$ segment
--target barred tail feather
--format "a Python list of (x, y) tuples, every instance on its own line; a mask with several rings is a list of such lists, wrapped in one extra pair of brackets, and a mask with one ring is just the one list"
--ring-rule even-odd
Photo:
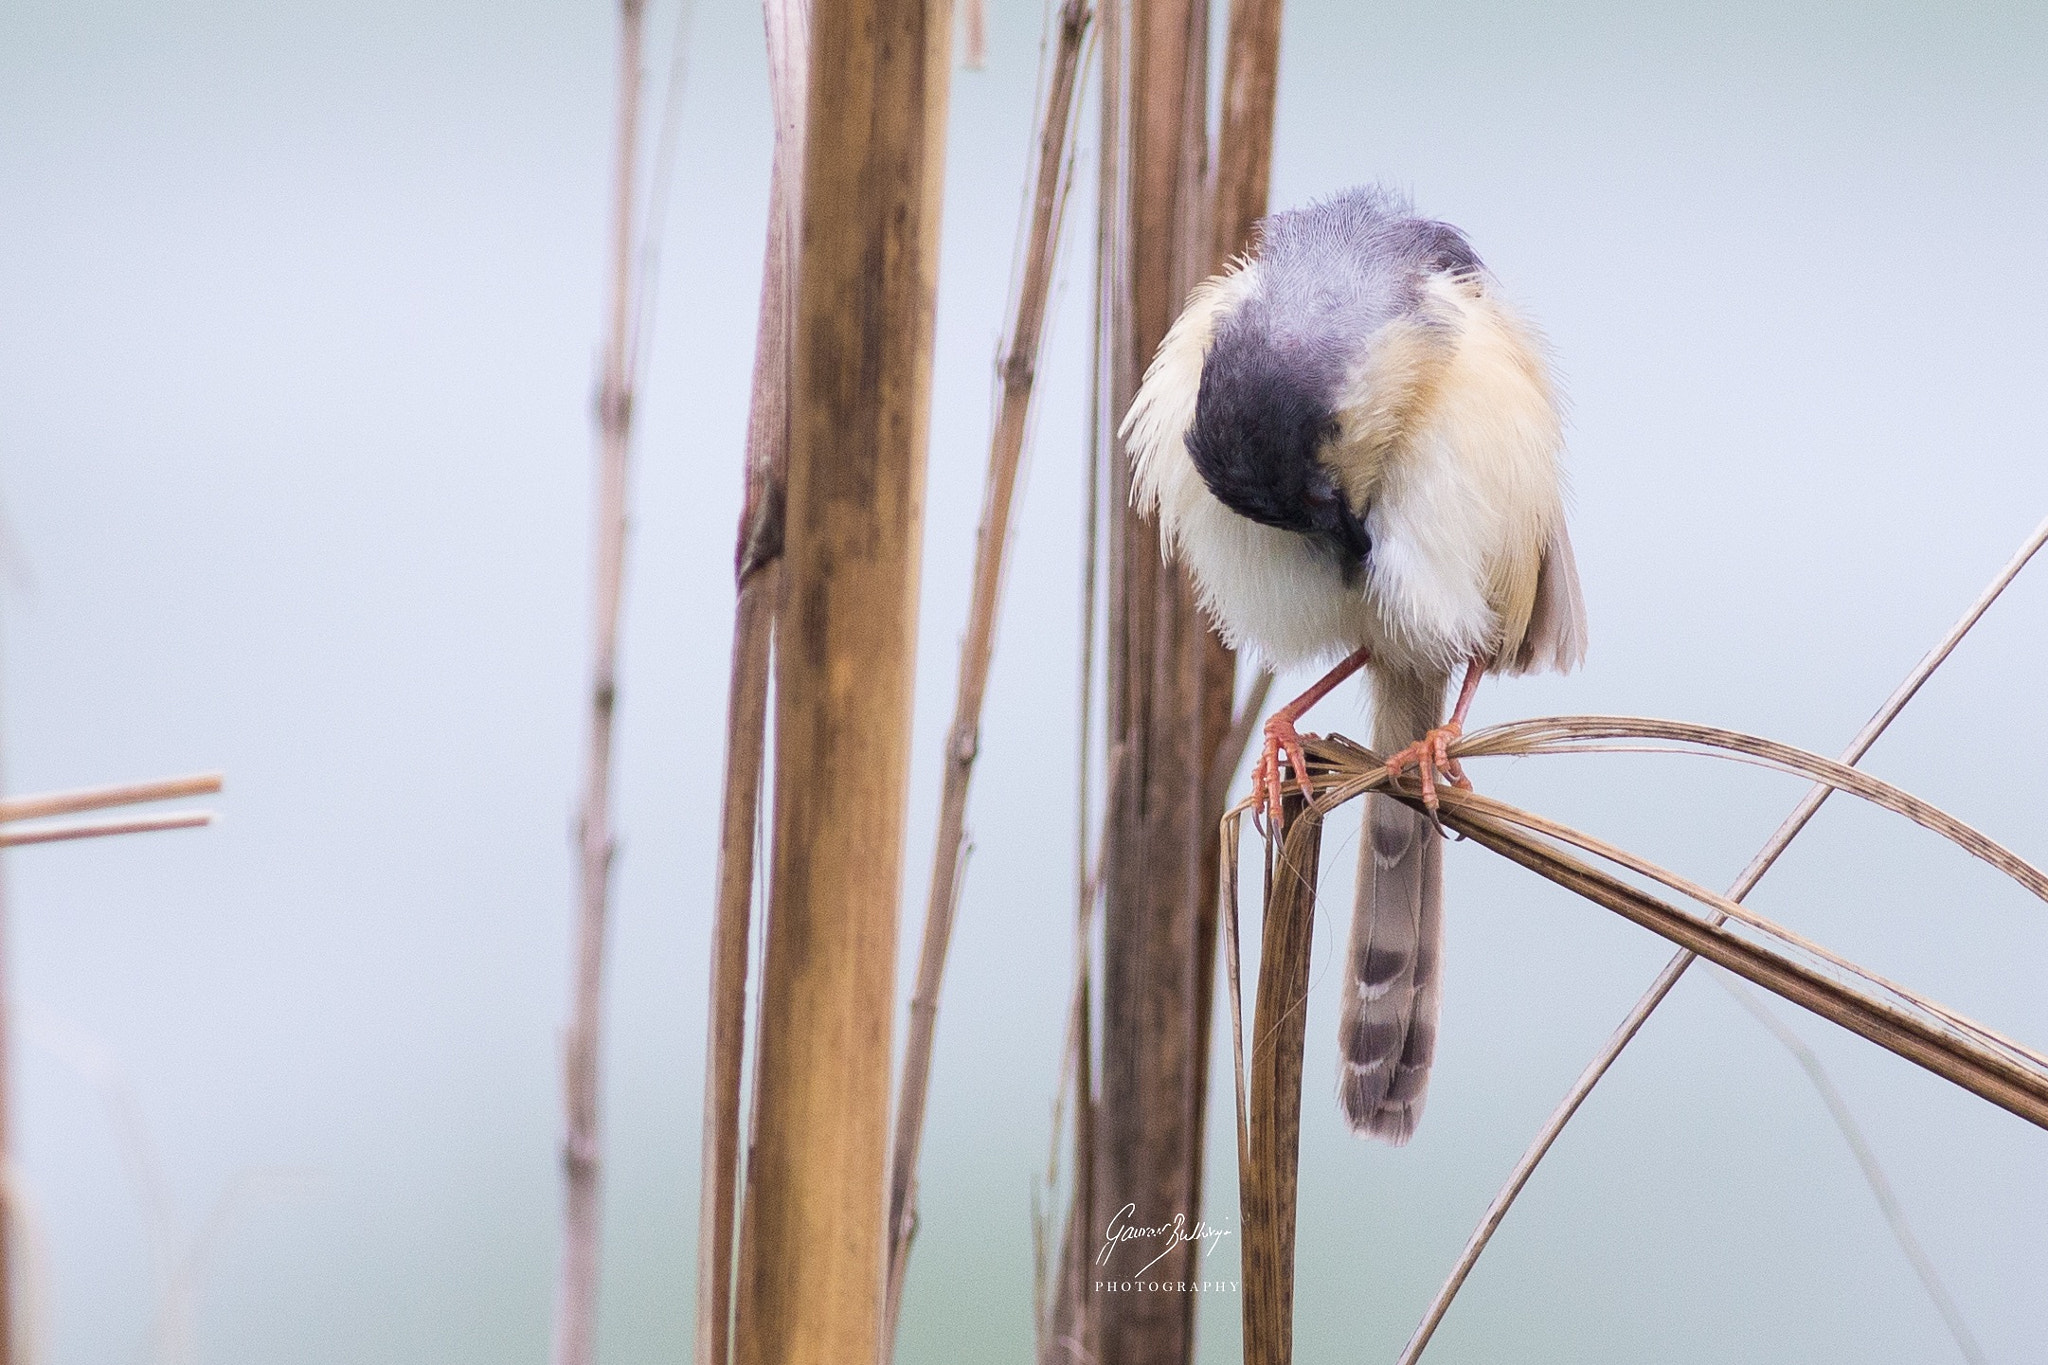
[[(1399, 1146), (1409, 1140), (1421, 1116), (1437, 1032), (1442, 934), (1442, 841), (1431, 821), (1389, 797), (1368, 796), (1340, 1027), (1340, 1100), (1352, 1131)], [(1440, 721), (1447, 675), (1375, 674), (1374, 748), (1386, 754), (1412, 743)]]

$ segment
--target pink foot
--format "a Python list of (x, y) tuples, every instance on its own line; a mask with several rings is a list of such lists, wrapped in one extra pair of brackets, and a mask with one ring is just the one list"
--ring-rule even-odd
[(1285, 709), (1269, 718), (1264, 727), (1264, 746), (1254, 776), (1256, 792), (1264, 796), (1266, 812), (1272, 829), (1277, 833), (1281, 830), (1284, 786), (1281, 768), (1282, 753), (1304, 796), (1312, 799), (1314, 795), (1301, 736)]
[(1433, 814), (1439, 805), (1435, 779), (1440, 773), (1453, 785), (1465, 790), (1473, 788), (1459, 763), (1448, 754), (1449, 745), (1462, 736), (1462, 723), (1454, 717), (1444, 725), (1431, 729), (1419, 740), (1387, 758), (1386, 765), (1390, 775), (1398, 776), (1407, 767), (1416, 767), (1420, 779), (1424, 803)]

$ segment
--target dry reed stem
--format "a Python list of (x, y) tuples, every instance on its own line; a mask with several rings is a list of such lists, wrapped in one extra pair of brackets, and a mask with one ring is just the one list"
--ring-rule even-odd
[[(1106, 810), (1103, 832), (1096, 841), (1094, 861), (1088, 861), (1088, 840), (1084, 830), (1075, 931), (1076, 970), (1070, 1000), (1062, 1066), (1050, 1127), (1052, 1145), (1046, 1182), (1048, 1194), (1057, 1187), (1057, 1151), (1062, 1134), (1066, 1097), (1073, 1097), (1074, 1186), (1047, 1297), (1034, 1321), (1034, 1359), (1041, 1365), (1073, 1365), (1093, 1358), (1086, 1341), (1089, 1333), (1090, 1260), (1087, 1212), (1093, 1207), (1095, 1106), (1093, 1052), (1093, 910), (1100, 893), (1100, 874), (1107, 843)], [(1107, 781), (1109, 804), (1113, 805), (1121, 768), (1113, 756)]]
[(83, 812), (219, 792), (223, 786), (223, 775), (216, 772), (182, 777), (12, 798), (0, 799), (0, 823)]
[(1939, 1019), (1920, 1018), (1859, 991), (1826, 974), (1729, 931), (1724, 926), (1669, 905), (1487, 815), (1450, 800), (1440, 813), (1444, 825), (1755, 983), (1838, 1024), (2041, 1127), (2048, 1127), (2048, 1066), (2025, 1064), (2002, 1051), (1946, 1027), (1955, 1016), (1943, 1010)]
[[(2048, 876), (1969, 826), (1919, 798), (1859, 770), (1788, 745), (1721, 728), (1642, 717), (1573, 716), (1509, 723), (1475, 732), (1458, 750), (1465, 757), (1613, 752), (1650, 752), (1734, 759), (1820, 782), (1890, 810), (1948, 839), (2017, 880), (2039, 898), (2048, 899)], [(1602, 743), (1620, 738), (1660, 741), (1656, 746)]]
[[(1693, 954), (1683, 949), (1672, 958), (1546, 1120), (1486, 1210), (1400, 1357), (1400, 1365), (1414, 1365), (1498, 1226), (1570, 1119), (1692, 962)], [(2043, 521), (1936, 645), (1920, 661), (1845, 749), (1841, 762), (1852, 766), (1859, 761), (2048, 539), (2048, 520)], [(1756, 885), (1831, 794), (1832, 786), (1813, 786), (1732, 885), (1728, 899), (1739, 901)]]
[(694, 1359), (720, 1365), (729, 1361), (742, 1145), (741, 1126), (746, 1000), (754, 888), (754, 859), (762, 790), (762, 772), (778, 565), (771, 560), (740, 588), (736, 606), (727, 713), (726, 753), (709, 983), (697, 1263), (697, 1332)]
[(662, 243), (665, 237), (688, 78), (688, 44), (697, 0), (679, 0), (666, 83), (646, 174), (646, 211), (642, 220), (638, 252), (641, 264), (629, 325), (630, 362), (636, 387), (644, 376), (653, 338), (653, 310), (658, 297)]
[[(1097, 609), (1102, 525), (1101, 489), (1106, 451), (1102, 352), (1104, 291), (1100, 286), (1107, 216), (1098, 212), (1096, 272), (1082, 518), (1075, 766), (1075, 864), (1074, 977), (1070, 995), (1069, 1032), (1057, 1101), (1071, 1091), (1074, 1106), (1073, 1159), (1074, 1185), (1067, 1212), (1067, 1233), (1059, 1243), (1050, 1296), (1034, 1320), (1036, 1365), (1063, 1365), (1086, 1351), (1088, 1280), (1085, 1228), (1093, 1207), (1095, 1087), (1093, 1057), (1094, 964), (1093, 931), (1107, 821), (1101, 838), (1091, 841), (1091, 758), (1096, 716)], [(1103, 199), (1107, 173), (1114, 170), (1114, 156), (1105, 148), (1098, 165), (1098, 198)], [(1063, 1137), (1057, 1112), (1049, 1134), (1055, 1150)], [(1106, 41), (1098, 50), (1105, 70), (1109, 64)], [(1110, 99), (1106, 76), (1101, 98), (1106, 109)]]
[[(1123, 238), (1127, 55), (1127, 0), (1102, 0), (1096, 15), (1099, 82), (1093, 311), (1081, 603), (1082, 620), (1077, 757), (1076, 972), (1072, 999), (1075, 1105), (1073, 1134), (1074, 1186), (1060, 1249), (1062, 1269), (1049, 1319), (1039, 1330), (1039, 1365), (1067, 1365), (1098, 1360), (1099, 1343), (1086, 1230), (1094, 1220), (1099, 1162), (1095, 1142), (1098, 1114), (1094, 1060), (1095, 971), (1093, 921), (1120, 799), (1113, 789), (1104, 796), (1101, 837), (1090, 862), (1090, 751), (1096, 715), (1094, 673), (1098, 651), (1097, 602), (1100, 587), (1104, 621), (1100, 642), (1110, 646), (1105, 692), (1115, 689), (1114, 646), (1122, 628), (1117, 546), (1123, 523), (1121, 497), (1127, 494), (1115, 454), (1115, 414), (1129, 364), (1124, 345)], [(1126, 750), (1114, 736), (1115, 717), (1104, 706), (1104, 739), (1114, 775)], [(1099, 573), (1105, 549), (1110, 560), (1107, 576)]]
[[(1601, 736), (1683, 739), (1699, 748), (1660, 748), (1659, 752), (1752, 761), (1757, 753), (1770, 753), (1772, 767), (1829, 784), (1914, 820), (2003, 872), (2044, 902), (2048, 902), (2048, 876), (1960, 821), (1888, 784), (1814, 754), (1741, 733), (1683, 723), (1640, 718), (1587, 716), (1562, 717), (1490, 727), (1450, 746), (1454, 757), (1525, 756), (1611, 751), (1638, 752), (1638, 747), (1575, 742)], [(1453, 790), (1438, 793), (1445, 805), (1575, 846), (1652, 879), (1710, 907), (1718, 921), (1732, 918), (1803, 954), (1825, 962), (1918, 1008), (1936, 1013), (1978, 1038), (2048, 1070), (2047, 1058), (1948, 1011), (1752, 911), (1612, 844), (1477, 793)], [(1309, 741), (1313, 770), (1329, 784), (1316, 809), (1326, 810), (1365, 792), (1382, 789), (1405, 799), (1406, 789), (1389, 785), (1377, 755), (1340, 736)]]
[(987, 60), (988, 17), (986, 0), (964, 0), (963, 10), (964, 46), (963, 64), (967, 69), (979, 71), (985, 68)]
[[(1088, 769), (1092, 717), (1093, 615), (1095, 557), (1092, 544), (1084, 557), (1082, 601), (1084, 605), (1078, 743), (1074, 967), (1060, 1077), (1055, 1093), (1046, 1188), (1049, 1196), (1055, 1189), (1066, 1098), (1072, 1095), (1074, 1188), (1069, 1203), (1066, 1229), (1056, 1244), (1058, 1259), (1050, 1275), (1050, 1292), (1034, 1319), (1035, 1359), (1041, 1365), (1060, 1365), (1083, 1358), (1088, 1288), (1084, 1227), (1087, 1211), (1092, 1208), (1094, 1091), (1093, 1046), (1093, 912), (1099, 896), (1101, 866), (1107, 837), (1107, 818), (1102, 835), (1091, 840)], [(1098, 529), (1095, 452), (1091, 453), (1084, 527), (1091, 537)], [(1120, 766), (1112, 761), (1108, 785), (1113, 793)]]
[(1237, 821), (1230, 816), (1220, 823), (1221, 862), (1223, 871), (1221, 897), (1228, 1001), (1231, 1017), (1237, 1148), (1241, 1165), (1248, 1143), (1248, 1100), (1246, 1088), (1239, 909), (1239, 874), (1240, 856)]
[(1283, 0), (1233, 0), (1229, 17), (1216, 167), (1211, 214), (1213, 230), (1211, 269), (1220, 269), (1229, 259), (1248, 250), (1256, 223), (1267, 213), (1277, 96), (1278, 66)]
[[(1161, 563), (1152, 529), (1128, 512), (1129, 465), (1109, 441), (1108, 749), (1132, 780), (1106, 802), (1103, 1063), (1101, 1117), (1084, 1089), (1076, 1112), (1077, 1188), (1073, 1219), (1100, 1226), (1106, 1213), (1127, 1203), (1196, 1219), (1199, 1212), (1217, 937), (1229, 910), (1208, 899), (1222, 865), (1209, 834), (1271, 680), (1255, 681), (1244, 709), (1233, 713), (1236, 659), (1203, 625), (1182, 572)], [(1271, 0), (1240, 0), (1232, 13), (1218, 179), (1209, 176), (1206, 100), (1210, 21), (1207, 0), (1119, 0), (1105, 7), (1095, 384), (1091, 396), (1097, 440), (1130, 403), (1141, 361), (1150, 354), (1190, 287), (1245, 244), (1267, 194), (1279, 9)], [(1181, 1362), (1192, 1352), (1194, 1297), (1171, 1291), (1089, 1302), (1090, 1267), (1076, 1263), (1060, 1310), (1081, 1330), (1047, 1335), (1082, 1342), (1090, 1359)], [(1175, 1254), (1155, 1273), (1165, 1282), (1190, 1279), (1187, 1256)], [(1084, 956), (1079, 990), (1093, 989)], [(1091, 715), (1084, 679), (1084, 733)]]
[(198, 811), (106, 821), (38, 827), (0, 831), (0, 847), (10, 847), (116, 835), (208, 826), (218, 818), (212, 811)]
[(47, 1358), (51, 1299), (50, 1248), (35, 1205), (26, 1189), (20, 1169), (10, 1162), (0, 1162), (0, 1246), (6, 1249), (0, 1265), (10, 1276), (0, 1287), (0, 1357), (0, 1365), (34, 1364)]
[(804, 0), (763, 0), (775, 129), (770, 201), (745, 460), (745, 498), (735, 541), (736, 610), (729, 688), (727, 738), (710, 985), (700, 1187), (696, 1361), (726, 1365), (731, 1356), (732, 1283), (735, 1265), (741, 1157), (741, 1102), (748, 962), (772, 646), (780, 575), (789, 434), (790, 377), (808, 51), (808, 13)]
[(980, 741), (981, 716), (990, 671), (1013, 506), (1071, 173), (1082, 56), (1091, 18), (1087, 0), (1065, 0), (1059, 13), (1057, 38), (1045, 57), (1048, 65), (1023, 263), (999, 370), (1001, 395), (991, 444), (965, 637), (962, 643), (953, 720), (948, 733), (934, 856), (917, 977), (910, 1005), (904, 1067), (897, 1099), (888, 1210), (889, 1256), (885, 1285), (883, 1336), (885, 1353), (893, 1353), (897, 1320), (915, 1222), (915, 1179), (928, 1097), (938, 998), (961, 886), (967, 796)]
[(783, 571), (785, 600), (776, 639), (774, 804), (771, 884), (736, 1302), (735, 1355), (742, 1365), (861, 1364), (880, 1356), (886, 1240), (884, 1220), (897, 917), (909, 743), (951, 9), (943, 0), (819, 0), (813, 12)]
[(2048, 1059), (1891, 981), (1870, 972), (1836, 953), (1692, 882), (1610, 844), (1565, 826), (1474, 794), (1463, 793), (1447, 799), (1450, 805), (1533, 834), (1540, 834), (1577, 847), (1650, 878), (1710, 907), (1721, 920), (1731, 919), (1762, 932), (1790, 949), (1838, 969), (1846, 977), (1863, 981), (1904, 1004), (1936, 1016), (1942, 1022), (1968, 1034), (1983, 1045), (2003, 1051), (2022, 1063), (2048, 1073)]
[[(1317, 838), (1300, 850), (1290, 842), (1281, 857), (1282, 895), (1273, 897), (1271, 857), (1268, 861), (1268, 901), (1284, 908), (1279, 924), (1268, 918), (1263, 930), (1265, 949), (1280, 958), (1270, 973), (1262, 954), (1256, 1003), (1255, 1074), (1247, 1094), (1237, 893), (1237, 840), (1228, 838), (1219, 851), (1226, 870), (1226, 890), (1220, 908), (1226, 945), (1240, 1176), (1240, 1225), (1243, 1237), (1243, 1337), (1246, 1361), (1285, 1360), (1291, 1352), (1293, 1256), (1304, 1011), (1290, 1006), (1273, 1022), (1279, 1001), (1298, 1002), (1306, 994), (1319, 848), (1319, 825), (1311, 825)], [(1232, 0), (1228, 22), (1216, 165), (1211, 188), (1209, 269), (1218, 270), (1251, 247), (1256, 225), (1268, 210), (1283, 0)], [(1208, 811), (1227, 806), (1229, 788), (1270, 694), (1274, 674), (1262, 670), (1215, 741), (1207, 777)]]
[[(1104, 866), (1101, 1082), (1095, 1138), (1095, 1201), (1087, 1216), (1093, 1236), (1124, 1206), (1153, 1223), (1200, 1217), (1208, 1026), (1214, 995), (1216, 853), (1207, 779), (1215, 750), (1231, 719), (1230, 660), (1212, 642), (1183, 569), (1162, 563), (1155, 529), (1129, 509), (1129, 460), (1111, 448), (1107, 732), (1129, 768), (1111, 818), (1110, 855)], [(1105, 204), (1111, 225), (1105, 283), (1108, 417), (1127, 410), (1141, 361), (1153, 352), (1191, 286), (1210, 269), (1206, 104), (1209, 13), (1206, 0), (1138, 0), (1119, 7), (1122, 41), (1105, 49), (1123, 54), (1113, 101), (1105, 105), (1119, 175)], [(1179, 1365), (1190, 1357), (1193, 1313), (1189, 1246), (1181, 1245), (1146, 1270), (1150, 1255), (1125, 1242), (1093, 1278), (1123, 1281), (1143, 1269), (1153, 1291), (1093, 1295), (1093, 1356), (1109, 1365)]]
[(622, 0), (606, 340), (597, 406), (600, 436), (595, 522), (590, 716), (577, 835), (580, 862), (571, 1020), (564, 1048), (564, 1227), (553, 1354), (556, 1365), (588, 1365), (594, 1354), (601, 1231), (599, 1090), (604, 952), (611, 866), (615, 850), (610, 808), (619, 626), (627, 521), (627, 472), (634, 398), (630, 328), (633, 302), (634, 187), (639, 125), (644, 0)]
[(1296, 793), (1284, 799), (1288, 833), (1272, 871), (1266, 901), (1249, 1066), (1248, 1098), (1241, 1085), (1240, 1209), (1242, 1234), (1244, 1358), (1247, 1365), (1283, 1365), (1291, 1359), (1298, 1160), (1306, 1015), (1322, 822), (1320, 818), (1302, 818), (1306, 805)]
[(1077, 1348), (1088, 1288), (1085, 1211), (1092, 1207), (1093, 1162), (1084, 1158), (1092, 1153), (1094, 1113), (1093, 1043), (1093, 910), (1099, 898), (1102, 866), (1107, 855), (1108, 813), (1113, 810), (1123, 767), (1120, 752), (1111, 756), (1102, 832), (1091, 843), (1085, 820), (1080, 834), (1075, 933), (1075, 976), (1070, 996), (1068, 1026), (1050, 1128), (1051, 1143), (1046, 1184), (1048, 1194), (1057, 1187), (1057, 1153), (1062, 1135), (1066, 1097), (1074, 1099), (1075, 1184), (1053, 1284), (1053, 1294), (1034, 1324), (1037, 1358), (1043, 1365), (1082, 1358)]
[[(1192, 288), (1199, 276), (1221, 271), (1232, 256), (1250, 250), (1257, 222), (1266, 213), (1272, 161), (1282, 0), (1232, 0), (1227, 23), (1221, 105), (1214, 162), (1208, 169), (1199, 214), (1184, 225), (1185, 288)], [(1237, 703), (1237, 656), (1216, 632), (1199, 627), (1198, 755), (1208, 755), (1199, 810), (1205, 827), (1229, 804), (1228, 789), (1272, 686), (1272, 674), (1261, 671), (1241, 704)], [(1194, 1183), (1200, 1189), (1214, 1002), (1216, 944), (1222, 916), (1209, 912), (1198, 917), (1195, 1117), (1192, 1124)], [(1219, 874), (1218, 848), (1197, 836), (1197, 890), (1215, 885)], [(1203, 49), (1199, 71), (1190, 75), (1207, 87), (1208, 12), (1203, 6), (1190, 41)], [(1190, 1344), (1194, 1305), (1188, 1302)]]

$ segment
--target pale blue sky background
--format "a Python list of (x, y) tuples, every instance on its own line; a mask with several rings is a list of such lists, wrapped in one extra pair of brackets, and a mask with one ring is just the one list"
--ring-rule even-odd
[[(227, 1193), (240, 1190), (196, 1281), (190, 1358), (211, 1362), (544, 1360), (556, 1231), (557, 1031), (564, 1012), (571, 810), (585, 636), (590, 390), (598, 328), (613, 16), (609, 6), (23, 0), (0, 13), (0, 487), (5, 506), (5, 786), (18, 791), (225, 767), (218, 829), (9, 855), (19, 1157), (38, 1235), (49, 1361), (146, 1360), (160, 1291), (147, 1215), (113, 1115), (148, 1134), (183, 1253)], [(1572, 396), (1576, 530), (1595, 638), (1583, 675), (1488, 688), (1478, 718), (1597, 709), (1691, 717), (1835, 751), (2048, 509), (2048, 16), (2026, 5), (1396, 6), (1298, 0), (1289, 8), (1274, 188), (1277, 204), (1380, 178), (1462, 227), (1553, 341)], [(758, 15), (748, 5), (698, 3), (640, 451), (622, 703), (620, 868), (607, 1074), (611, 1175), (602, 1346), (609, 1362), (678, 1361), (689, 1352), (705, 936), (729, 621), (731, 534), (766, 193), (767, 109)], [(1937, 1361), (1955, 1357), (1818, 1102), (1780, 1049), (1705, 979), (1685, 983), (1558, 1148), (1459, 1301), (1432, 1360)], [(972, 815), (975, 849), (946, 993), (904, 1363), (1025, 1359), (1029, 1180), (1042, 1161), (1066, 981), (1076, 543), (1087, 268), (1064, 270)], [(1303, 1361), (1389, 1359), (1525, 1139), (1666, 955), (1663, 945), (1468, 848), (1452, 849), (1444, 1040), (1427, 1123), (1405, 1151), (1352, 1143), (1329, 1100), (1335, 984), (1319, 972), (1309, 1035), (1298, 1344)], [(955, 78), (908, 881), (921, 899), (1036, 63), (1036, 7), (996, 4), (989, 70)], [(1915, 829), (1833, 806), (1755, 897), (1760, 908), (2023, 1039), (2048, 1040), (2048, 911)], [(2048, 1355), (2048, 1136), (1804, 1017), (1993, 1361)], [(2048, 859), (2048, 727), (2041, 710), (2046, 565), (2018, 585), (1870, 762), (2039, 862)], [(1724, 884), (1798, 795), (1790, 781), (1697, 763), (1608, 757), (1484, 767), (1485, 786)], [(1229, 1357), (1237, 1303), (1204, 1314), (1205, 1359)], [(1329, 906), (1317, 949), (1331, 961), (1348, 910)], [(655, 7), (657, 80), (675, 10)], [(1225, 1158), (1211, 1202), (1235, 1226)], [(1321, 714), (1357, 729), (1349, 695)]]

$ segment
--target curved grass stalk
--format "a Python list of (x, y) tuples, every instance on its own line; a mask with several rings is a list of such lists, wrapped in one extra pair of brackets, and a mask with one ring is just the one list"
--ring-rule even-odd
[(1849, 982), (1728, 929), (1723, 921), (1680, 910), (1570, 855), (1552, 843), (1477, 809), (1447, 807), (1441, 817), (1448, 827), (1688, 949), (2043, 1128), (2048, 1128), (2048, 1068), (1989, 1045), (1971, 1029), (1952, 1028), (1948, 1012), (1914, 1011), (1915, 1000), (1886, 1001), (1858, 987), (1875, 979), (1853, 973)]
[[(2048, 876), (1947, 813), (1887, 783), (1799, 749), (1738, 732), (1660, 720), (1612, 717), (1559, 717), (1495, 727), (1451, 746), (1453, 756), (1528, 756), (1555, 752), (1545, 737), (1565, 734), (1680, 738), (1700, 748), (1668, 750), (1700, 756), (1731, 757), (1814, 778), (1914, 820), (2007, 874), (2048, 903)], [(1477, 793), (1447, 787), (1439, 792), (1439, 816), (1448, 824), (1475, 817), (1492, 826), (1509, 826), (1565, 843), (1655, 881), (1711, 909), (1718, 924), (1731, 919), (1945, 1024), (1986, 1047), (2005, 1053), (2017, 1064), (2048, 1072), (2048, 1057), (1864, 968), (1820, 944), (1625, 849), (1566, 825)], [(1310, 753), (1323, 759), (1319, 772), (1338, 781), (1312, 808), (1318, 817), (1367, 791), (1378, 790), (1420, 806), (1420, 790), (1391, 781), (1376, 755), (1355, 745), (1310, 740)]]
[[(1946, 837), (2014, 878), (2039, 898), (2048, 899), (2048, 877), (1934, 805), (1852, 767), (1788, 745), (1721, 728), (1650, 718), (1584, 716), (1511, 723), (1474, 733), (1471, 747), (1453, 746), (1454, 752), (1469, 757), (1495, 752), (1530, 754), (1644, 751), (1642, 746), (1613, 746), (1577, 741), (1609, 739), (1659, 739), (1670, 745), (1646, 751), (1709, 757), (1752, 763), (1791, 775), (1802, 776), (1874, 803)], [(1512, 748), (1495, 748), (1505, 740)]]
[[(1591, 835), (1488, 797), (1451, 788), (1439, 793), (1442, 824), (1681, 946), (2044, 1128), (2048, 1128), (2048, 1059), (1664, 868)], [(1246, 1272), (1246, 1315), (1247, 1360), (1285, 1361), (1288, 1353), (1301, 1038), (1297, 1018), (1305, 985), (1305, 945), (1285, 949), (1289, 969), (1276, 975), (1262, 965), (1255, 1038), (1244, 1046), (1234, 931), (1227, 940), (1237, 1044)], [(1926, 803), (1860, 774), (1852, 787), (1829, 761), (1744, 734), (1617, 718), (1557, 718), (1475, 736), (1472, 747), (1499, 754), (1538, 754), (1557, 735), (1685, 736), (1690, 740), (1834, 782), (1932, 827), (2030, 886), (2041, 879), (2029, 866)], [(1267, 940), (1273, 953), (1276, 922), (1287, 945), (1312, 918), (1315, 867), (1311, 842), (1329, 811), (1375, 789), (1422, 809), (1419, 790), (1392, 779), (1376, 754), (1342, 739), (1310, 742), (1311, 767), (1326, 780), (1320, 797), (1290, 821), (1275, 883), (1270, 842)], [(1558, 845), (1570, 845), (1679, 892), (1709, 913), (1682, 911), (1571, 855)], [(1226, 895), (1236, 884), (1232, 847), (1246, 804), (1224, 820)], [(1931, 1273), (1916, 1244), (1906, 1240), (1908, 1256)], [(1853, 1143), (1868, 1172), (1876, 1165), (1867, 1148)], [(1947, 1319), (1957, 1322), (1952, 1303), (1937, 1299)], [(1730, 918), (1762, 939), (1730, 928)], [(1902, 1222), (1892, 1201), (1886, 1215)]]
[[(2038, 898), (2048, 902), (2048, 875), (1947, 812), (1881, 779), (1805, 750), (1742, 732), (1663, 719), (1614, 716), (1566, 716), (1516, 722), (1488, 728), (1451, 744), (1449, 752), (1458, 759), (1488, 756), (1526, 757), (1564, 753), (1653, 752), (1745, 762), (1813, 781), (1856, 796), (1902, 816), (1947, 839), (2011, 877)], [(1348, 800), (1354, 785), (1360, 792), (1385, 785), (1377, 755), (1348, 743), (1332, 752), (1314, 773), (1337, 778), (1342, 800)], [(1659, 748), (1581, 742), (1604, 739), (1660, 739), (1671, 743)], [(1454, 788), (1439, 792), (1445, 802), (1489, 800)], [(1556, 833), (1542, 817), (1530, 817), (1550, 833)], [(1754, 918), (1739, 908), (1728, 912), (1737, 918)], [(1311, 741), (1311, 752), (1327, 741)]]
[[(1547, 1152), (1589, 1094), (1692, 963), (1695, 955), (1683, 948), (1668, 963), (1544, 1123), (1489, 1206), (1399, 1358), (1399, 1365), (1414, 1365), (1493, 1234)], [(1845, 749), (1841, 762), (1857, 764), (2048, 539), (2048, 520), (2042, 522), (1937, 645), (1927, 653)], [(1783, 853), (1835, 789), (1829, 785), (1815, 785), (1788, 816), (1730, 888), (1729, 900), (1741, 901)]]

